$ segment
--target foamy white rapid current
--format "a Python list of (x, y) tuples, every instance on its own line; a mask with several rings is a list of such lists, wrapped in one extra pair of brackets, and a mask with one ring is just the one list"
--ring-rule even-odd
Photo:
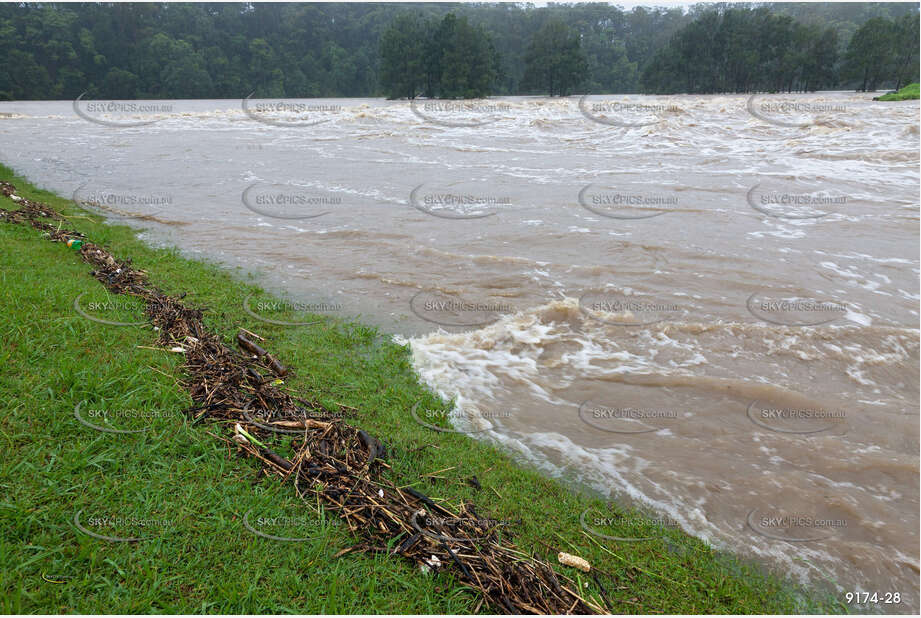
[[(137, 227), (145, 239), (255, 272), (265, 287), (287, 295), (292, 305), (376, 324), (409, 346), (420, 378), (453, 405), (452, 422), (475, 438), (497, 443), (550, 476), (677, 523), (683, 530), (810, 585), (835, 592), (900, 593), (901, 603), (866, 608), (870, 611), (917, 613), (919, 601), (919, 102), (873, 102), (872, 94), (835, 92), (804, 95), (545, 98), (503, 98), (473, 103), (344, 100), (0, 103), (0, 160), (38, 185), (79, 200), (105, 217)], [(407, 409), (406, 423), (424, 416)]]

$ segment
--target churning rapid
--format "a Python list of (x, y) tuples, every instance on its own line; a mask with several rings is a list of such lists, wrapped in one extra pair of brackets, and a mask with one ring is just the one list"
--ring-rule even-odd
[(130, 108), (65, 102), (0, 103), (0, 160), (39, 184), (144, 230), (145, 238), (257, 272), (264, 284), (311, 308), (376, 323), (411, 345), (416, 371), (444, 399), (455, 399), (454, 423), (475, 437), (499, 443), (547, 473), (666, 518), (688, 532), (809, 583), (843, 592), (900, 593), (902, 602), (881, 611), (916, 612), (919, 607), (919, 103), (881, 103), (862, 93), (785, 96), (616, 96), (561, 99), (509, 98), (471, 104), (367, 100), (150, 102)]

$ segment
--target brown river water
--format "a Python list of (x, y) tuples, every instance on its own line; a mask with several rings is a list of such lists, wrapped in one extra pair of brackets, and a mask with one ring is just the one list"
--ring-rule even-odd
[[(380, 100), (131, 102), (128, 108), (84, 101), (0, 103), (0, 160), (40, 186), (75, 197), (110, 218), (136, 226), (144, 239), (252, 272), (267, 288), (286, 294), (292, 305), (376, 324), (410, 347), (420, 379), (454, 405), (449, 420), (473, 437), (494, 442), (551, 476), (645, 511), (707, 541), (814, 586), (879, 594), (880, 604), (867, 610), (912, 614), (919, 604), (919, 102), (875, 103), (870, 95), (838, 92), (809, 95), (544, 98), (504, 98), (470, 104), (389, 102)], [(882, 604), (885, 594), (897, 592), (901, 603)], [(424, 418), (418, 410), (407, 410), (406, 422)]]

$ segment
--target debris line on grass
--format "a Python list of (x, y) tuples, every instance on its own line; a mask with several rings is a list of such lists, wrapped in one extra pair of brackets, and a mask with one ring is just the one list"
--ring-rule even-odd
[[(195, 421), (214, 420), (227, 430), (225, 440), (237, 451), (261, 462), (264, 472), (292, 484), (302, 499), (320, 500), (324, 507), (339, 516), (362, 542), (342, 552), (361, 550), (399, 555), (426, 571), (450, 570), (463, 583), (480, 592), (492, 609), (511, 614), (611, 613), (599, 600), (586, 598), (577, 582), (557, 572), (546, 562), (519, 550), (493, 518), (481, 517), (472, 503), (462, 503), (455, 511), (409, 487), (399, 487), (387, 478), (387, 447), (381, 440), (345, 422), (349, 410), (343, 407), (338, 415), (331, 415), (322, 405), (289, 395), (279, 380), (293, 372), (260, 345), (258, 335), (243, 330), (235, 337), (240, 350), (230, 348), (203, 324), (203, 311), (166, 294), (150, 283), (146, 272), (134, 268), (129, 260), (120, 260), (77, 231), (61, 229), (67, 219), (48, 205), (18, 196), (12, 183), (0, 181), (0, 193), (18, 204), (18, 210), (0, 209), (0, 221), (31, 226), (53, 241), (82, 240), (78, 253), (93, 269), (91, 275), (113, 293), (135, 296), (145, 302), (145, 316), (158, 333), (158, 344), (167, 350), (180, 349), (185, 357), (183, 384), (196, 404), (186, 412)], [(287, 457), (275, 451), (282, 435), (292, 438), (293, 456)]]

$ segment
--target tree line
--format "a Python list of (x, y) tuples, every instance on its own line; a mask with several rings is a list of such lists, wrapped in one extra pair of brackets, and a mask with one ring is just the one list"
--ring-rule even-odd
[(381, 82), (390, 98), (414, 98), (420, 94), (430, 98), (473, 98), (484, 97), (492, 93), (500, 68), (498, 57), (492, 38), (483, 27), (471, 25), (466, 17), (450, 13), (439, 20), (421, 18), (417, 13), (403, 13), (396, 18), (381, 38)]
[[(478, 98), (492, 94), (502, 75), (502, 68), (493, 38), (483, 27), (471, 25), (466, 17), (450, 13), (439, 20), (423, 20), (415, 13), (403, 13), (393, 21), (381, 38), (381, 82), (388, 98)], [(568, 95), (587, 78), (588, 66), (578, 33), (561, 21), (555, 20), (546, 23), (534, 36), (527, 49), (521, 87), (560, 96)]]
[(908, 80), (918, 81), (918, 51), (919, 23), (917, 13), (906, 13), (894, 19), (875, 17), (868, 20), (857, 29), (843, 51), (835, 28), (811, 23), (802, 23), (787, 15), (773, 13), (766, 8), (730, 8), (707, 12), (681, 30), (662, 48), (658, 50), (643, 72), (644, 91), (653, 93), (788, 92), (835, 88), (854, 81), (858, 90), (875, 90), (885, 82), (897, 88)]
[(909, 83), (918, 81), (919, 65), (919, 23), (917, 15), (907, 14), (893, 20), (876, 17), (867, 21), (859, 28), (851, 40), (846, 53), (846, 63), (847, 77), (860, 81), (858, 90), (875, 91), (882, 83), (890, 81), (894, 77), (896, 90)]
[(911, 46), (901, 43), (917, 29), (918, 5), (893, 3), (791, 3), (767, 5), (695, 5), (689, 9), (636, 7), (628, 11), (601, 3), (532, 5), (521, 4), (101, 3), (2, 3), (0, 15), (0, 100), (72, 99), (85, 92), (87, 98), (240, 98), (254, 92), (263, 97), (435, 96), (457, 98), (486, 95), (712, 91), (809, 89), (831, 87), (874, 89), (917, 78), (917, 33)]

